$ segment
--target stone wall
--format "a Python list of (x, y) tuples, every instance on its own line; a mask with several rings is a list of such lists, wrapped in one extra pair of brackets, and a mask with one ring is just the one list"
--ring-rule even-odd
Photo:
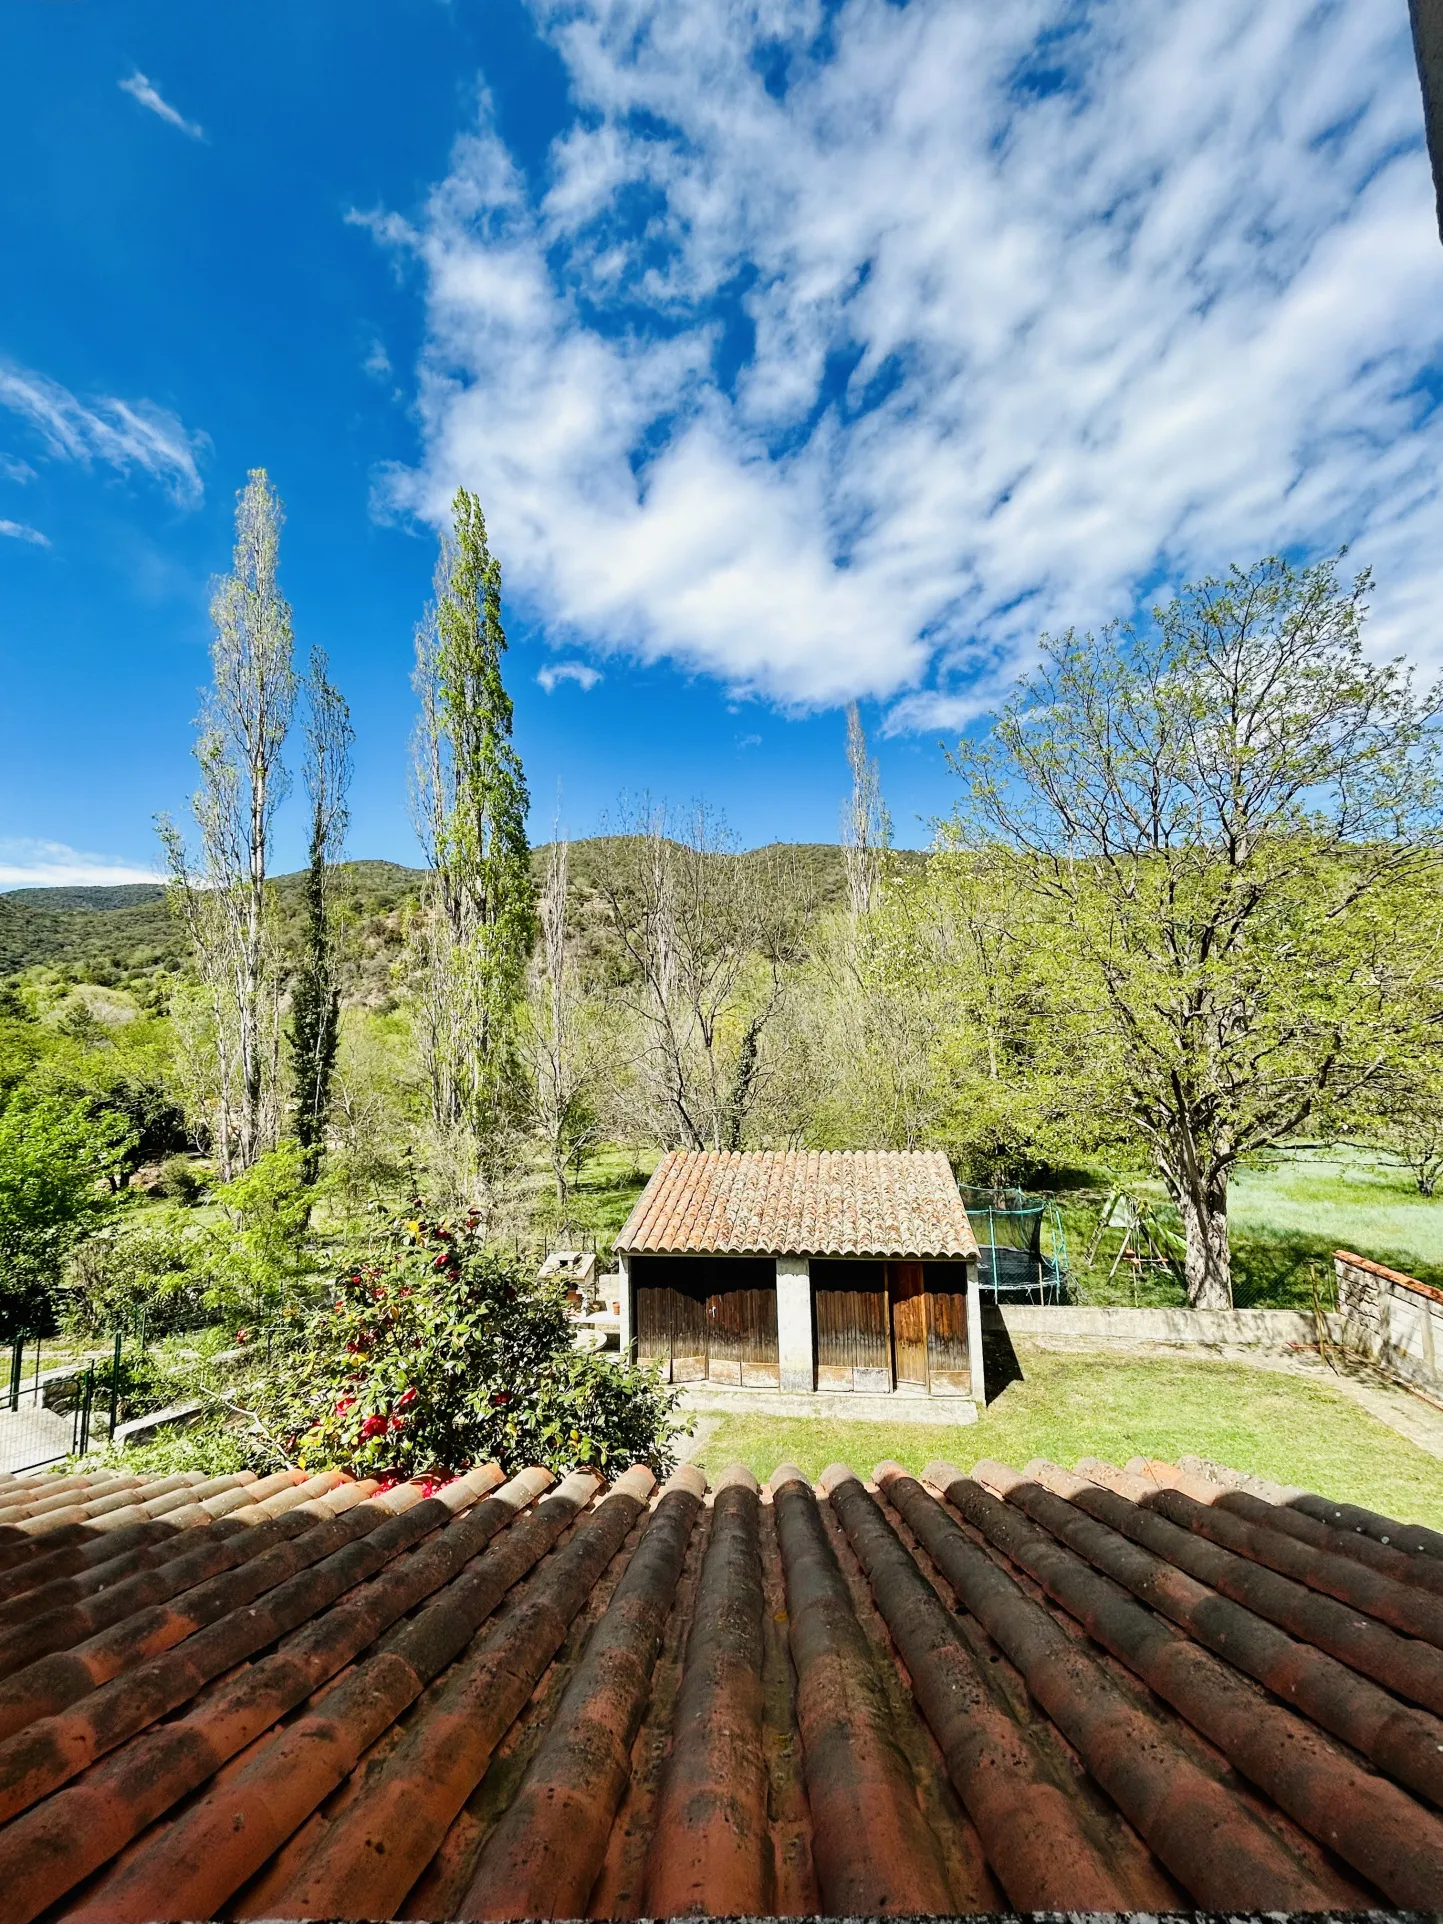
[(1443, 1291), (1347, 1251), (1336, 1251), (1334, 1258), (1344, 1347), (1434, 1396), (1443, 1397)]
[[(1312, 1313), (1282, 1310), (1207, 1311), (1175, 1307), (1149, 1308), (1109, 1308), (1080, 1305), (1037, 1306), (1005, 1304), (983, 1306), (984, 1327), (1003, 1325), (1010, 1336), (1025, 1338), (1059, 1338), (1079, 1345), (1157, 1343), (1182, 1346), (1251, 1347), (1276, 1350), (1317, 1346), (1318, 1330)], [(1330, 1337), (1339, 1340), (1338, 1318), (1328, 1317)]]

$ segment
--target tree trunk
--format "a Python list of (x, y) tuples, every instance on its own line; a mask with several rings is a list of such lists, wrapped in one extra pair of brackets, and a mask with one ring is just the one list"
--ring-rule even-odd
[(1185, 1272), (1189, 1305), (1196, 1309), (1231, 1309), (1233, 1305), (1227, 1211), (1228, 1189), (1226, 1173), (1204, 1178), (1195, 1189), (1185, 1190), (1178, 1202), (1186, 1241)]

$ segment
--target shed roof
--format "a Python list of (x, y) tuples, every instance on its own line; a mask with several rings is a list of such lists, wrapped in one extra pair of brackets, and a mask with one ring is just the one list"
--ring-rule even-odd
[(1443, 1535), (1221, 1471), (1136, 1461), (1125, 1469), (930, 1465), (922, 1480), (884, 1463), (866, 1483), (838, 1466), (814, 1487), (785, 1467), (764, 1492), (740, 1469), (716, 1483), (684, 1468), (659, 1495), (642, 1469), (602, 1491), (594, 1478), (478, 1471), (438, 1492), (262, 1482), (201, 1491), (0, 1482), (0, 1912), (9, 1923), (215, 1917), (517, 1918), (1078, 1911), (1434, 1909), (1443, 1873)]
[(978, 1247), (947, 1158), (943, 1152), (677, 1151), (662, 1159), (614, 1245), (619, 1251), (927, 1258), (975, 1257)]

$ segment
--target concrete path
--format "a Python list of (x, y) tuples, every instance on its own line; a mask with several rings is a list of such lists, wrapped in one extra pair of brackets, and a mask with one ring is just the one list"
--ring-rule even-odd
[(0, 1411), (0, 1471), (16, 1472), (39, 1466), (68, 1454), (72, 1443), (72, 1417), (43, 1409), (35, 1410), (27, 1407), (14, 1412), (7, 1410)]

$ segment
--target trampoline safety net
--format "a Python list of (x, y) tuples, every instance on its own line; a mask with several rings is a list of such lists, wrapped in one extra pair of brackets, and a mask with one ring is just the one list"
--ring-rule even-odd
[(961, 1195), (980, 1248), (978, 1280), (983, 1301), (1001, 1299), (1053, 1305), (1064, 1300), (1068, 1275), (1064, 1233), (1056, 1202), (1013, 1189), (995, 1189), (961, 1186)]

